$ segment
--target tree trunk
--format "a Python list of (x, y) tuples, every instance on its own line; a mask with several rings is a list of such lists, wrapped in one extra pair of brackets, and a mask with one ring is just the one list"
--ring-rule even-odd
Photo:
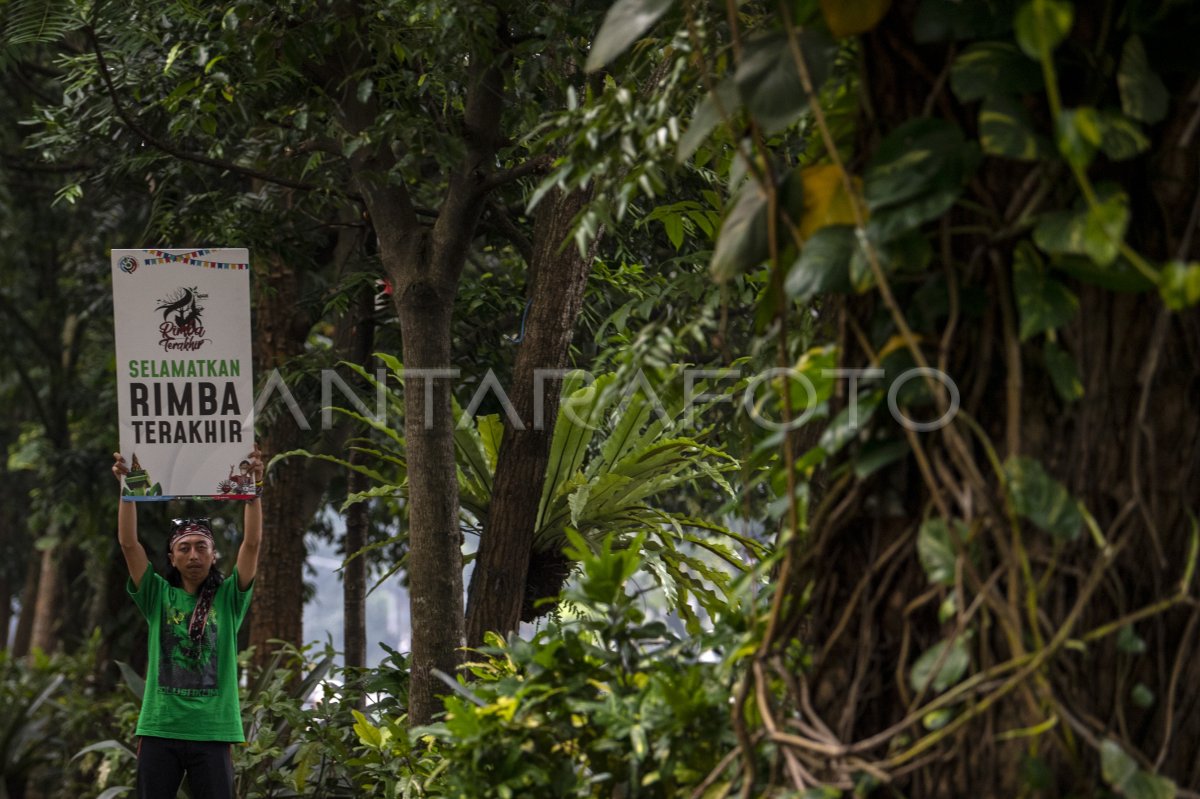
[[(349, 667), (362, 667), (366, 665), (367, 637), (365, 609), (367, 572), (367, 557), (357, 557), (343, 565), (344, 634), (344, 664)], [(364, 292), (360, 300), (357, 323), (354, 332), (354, 359), (363, 369), (368, 369), (374, 343), (373, 292)], [(345, 552), (347, 559), (367, 545), (370, 506), (368, 502), (361, 502), (346, 510)], [(352, 470), (347, 477), (347, 491), (352, 494), (366, 490), (369, 486), (368, 478)], [(348, 458), (352, 464), (362, 465), (366, 459), (361, 452), (353, 451)]]
[[(307, 479), (308, 459), (290, 458), (275, 465), (268, 474), (263, 497), (263, 537), (249, 622), (249, 643), (255, 648), (254, 665), (265, 666), (277, 645), (269, 643), (273, 638), (300, 645), (303, 635), (303, 571), (306, 555), (304, 533), (321, 497)], [(266, 256), (260, 261), (267, 266), (266, 273), (255, 281), (256, 331), (256, 369), (260, 382), (275, 369), (303, 351), (309, 328), (309, 319), (299, 311), (299, 279), (293, 268), (278, 256)], [(305, 445), (304, 431), (290, 412), (281, 410), (267, 425), (261, 425), (260, 447), (267, 457)]]
[(436, 695), (447, 690), (431, 672), (433, 668), (452, 676), (460, 663), (464, 636), (461, 534), (458, 516), (458, 491), (451, 405), (451, 380), (447, 377), (416, 377), (414, 370), (447, 370), (451, 362), (451, 321), (454, 290), (419, 280), (397, 288), (396, 303), (402, 324), (405, 371), (405, 436), (409, 468), (409, 589), (412, 630), (409, 711), (411, 724), (427, 723), (441, 707)]
[(57, 544), (42, 551), (40, 561), (40, 568), (30, 644), (31, 650), (38, 649), (48, 654), (54, 652), (58, 647), (59, 613), (59, 596), (61, 584), (61, 573), (58, 560), (63, 545)]
[[(524, 429), (516, 429), (506, 413), (489, 512), (484, 527), (471, 581), (467, 622), (468, 646), (480, 646), (485, 632), (492, 631), (505, 635), (518, 628), (520, 621), (535, 618), (533, 602), (543, 597), (527, 595), (530, 574), (533, 537), (559, 401), (560, 379), (544, 379), (541, 392), (543, 429), (534, 429), (537, 372), (564, 368), (591, 265), (591, 257), (581, 257), (570, 238), (572, 221), (587, 200), (584, 191), (564, 195), (557, 191), (546, 197), (536, 221), (528, 296), (530, 304), (524, 339), (517, 354), (509, 397)], [(556, 595), (554, 578), (545, 593)], [(565, 576), (565, 571), (556, 571), (551, 577)], [(552, 559), (560, 553), (547, 553)]]

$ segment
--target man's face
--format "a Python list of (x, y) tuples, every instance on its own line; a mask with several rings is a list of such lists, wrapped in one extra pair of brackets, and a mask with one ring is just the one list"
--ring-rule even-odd
[(209, 571), (215, 561), (215, 552), (212, 542), (207, 537), (197, 534), (183, 536), (174, 543), (170, 553), (171, 563), (190, 580), (200, 581), (207, 577)]

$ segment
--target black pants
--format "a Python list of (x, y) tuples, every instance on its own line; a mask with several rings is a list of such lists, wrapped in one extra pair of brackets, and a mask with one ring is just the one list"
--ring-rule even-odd
[(191, 741), (143, 736), (139, 741), (137, 753), (137, 799), (175, 799), (185, 773), (193, 799), (233, 799), (234, 778), (231, 755), (231, 746), (228, 742)]

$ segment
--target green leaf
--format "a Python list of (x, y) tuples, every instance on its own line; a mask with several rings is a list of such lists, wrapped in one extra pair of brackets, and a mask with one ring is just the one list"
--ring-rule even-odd
[(967, 142), (958, 127), (941, 119), (921, 118), (905, 123), (887, 136), (873, 155), (864, 176), (864, 195), (872, 214), (868, 227), (874, 241), (885, 242), (942, 214), (953, 205), (978, 165), (979, 151), (975, 143)]
[(0, 19), (5, 19), (0, 42), (7, 46), (30, 43), (49, 43), (59, 41), (69, 32), (79, 26), (80, 22), (73, 13), (72, 3), (67, 0), (11, 0)]
[(586, 65), (586, 71), (591, 72), (602, 68), (622, 53), (639, 38), (671, 7), (673, 0), (618, 0), (609, 9), (592, 45)]
[(1137, 762), (1130, 756), (1114, 741), (1107, 739), (1102, 743), (1100, 752), (1101, 758), (1102, 776), (1106, 783), (1118, 790), (1122, 790), (1124, 786), (1137, 771)]
[(1044, 215), (1035, 228), (1033, 238), (1038, 247), (1047, 253), (1085, 255), (1102, 268), (1113, 264), (1119, 256), (1129, 218), (1129, 198), (1123, 191), (1099, 191), (1096, 204), (1080, 210), (1058, 211)]
[(1064, 351), (1054, 341), (1047, 341), (1043, 347), (1043, 361), (1046, 369), (1057, 392), (1064, 402), (1073, 402), (1081, 398), (1084, 394), (1084, 389), (1077, 364), (1070, 354)]
[(1121, 627), (1116, 638), (1116, 643), (1119, 651), (1127, 654), (1138, 655), (1144, 654), (1147, 649), (1147, 645), (1144, 639), (1138, 636), (1132, 625), (1127, 624)]
[(121, 674), (123, 681), (129, 689), (137, 698), (141, 702), (144, 696), (146, 684), (145, 679), (140, 675), (127, 663), (117, 660), (115, 662)]
[(1159, 291), (1165, 305), (1174, 312), (1200, 303), (1200, 263), (1196, 262), (1185, 263), (1180, 261), (1169, 261), (1160, 273)]
[(1079, 305), (1078, 298), (1061, 283), (1049, 275), (1036, 251), (1026, 241), (1018, 245), (1014, 257), (1014, 290), (1020, 317), (1020, 338), (1023, 342), (1043, 331), (1057, 328), (1070, 321), (1077, 312)]
[(855, 406), (847, 405), (830, 423), (820, 438), (818, 446), (828, 455), (833, 455), (854, 439), (867, 425), (884, 397), (882, 392), (875, 390), (861, 394)]
[[(960, 0), (921, 0), (913, 26), (913, 36), (918, 43), (976, 40), (998, 38), (1009, 31), (1011, 27), (1008, 8), (1012, 2), (999, 3), (991, 2), (964, 2)], [(998, 13), (998, 4), (1006, 9), (1005, 13)]]
[(1175, 799), (1177, 792), (1177, 786), (1170, 779), (1139, 770), (1123, 785), (1123, 792), (1127, 799)]
[(855, 247), (855, 230), (853, 226), (843, 225), (831, 225), (819, 229), (803, 245), (799, 255), (788, 271), (785, 283), (785, 290), (788, 296), (804, 302), (819, 294), (827, 292), (845, 293), (850, 291), (849, 266), (851, 255)]
[(901, 439), (886, 441), (871, 441), (864, 445), (854, 461), (854, 472), (856, 477), (862, 480), (879, 470), (906, 456), (910, 452), (911, 448), (908, 442)]
[[(786, 33), (776, 31), (748, 37), (735, 76), (737, 88), (746, 107), (767, 134), (787, 128), (808, 111), (808, 99)], [(836, 42), (816, 29), (801, 32), (797, 35), (813, 87), (818, 90), (827, 78), (838, 49)]]
[(356, 710), (351, 710), (352, 714), (356, 721), (353, 728), (359, 739), (362, 744), (374, 749), (379, 749), (383, 742), (383, 738), (381, 730), (370, 723), (360, 711)]
[(885, 207), (895, 205), (946, 185), (945, 168), (952, 155), (962, 149), (965, 140), (960, 129), (951, 123), (937, 118), (918, 118), (905, 123), (886, 136), (870, 159), (864, 175), (864, 196), (872, 212)]
[(1059, 113), (1055, 121), (1057, 148), (1066, 160), (1076, 168), (1083, 169), (1090, 163), (1102, 141), (1102, 120), (1096, 109), (1089, 107), (1081, 107), (1076, 109), (1065, 109)]
[[(957, 551), (952, 538), (950, 526), (939, 516), (926, 521), (918, 531), (917, 548), (920, 562), (930, 582), (949, 586), (954, 584), (956, 571)], [(961, 546), (965, 545), (969, 534), (968, 527), (956, 518), (953, 523), (954, 533)]]
[(1031, 58), (1039, 61), (1044, 55), (1048, 56), (1065, 38), (1069, 32), (1073, 22), (1073, 5), (1065, 0), (1032, 0), (1019, 8), (1014, 21), (1014, 30), (1017, 42), (1023, 52)]
[(1100, 126), (1101, 138), (1100, 147), (1108, 158), (1118, 161), (1130, 159), (1146, 151), (1150, 145), (1150, 141), (1135, 121), (1116, 111), (1100, 111)]
[(1021, 94), (1038, 90), (1042, 87), (1042, 75), (1038, 66), (1025, 57), (1012, 42), (993, 41), (976, 43), (969, 46), (957, 57), (951, 69), (950, 82), (953, 93), (964, 103), (1000, 95)]
[(1143, 709), (1151, 707), (1154, 703), (1155, 699), (1155, 695), (1153, 691), (1143, 683), (1138, 682), (1131, 691), (1131, 699), (1135, 705)]
[[(960, 636), (951, 641), (943, 640), (922, 654), (913, 666), (910, 675), (910, 684), (915, 692), (924, 692), (931, 686), (934, 693), (941, 693), (958, 682), (966, 672), (970, 664), (970, 658), (966, 646), (966, 636)], [(934, 676), (933, 670), (940, 660), (942, 664)], [(949, 651), (942, 657), (948, 646)]]
[(1125, 42), (1117, 75), (1117, 82), (1123, 110), (1129, 117), (1150, 124), (1160, 122), (1168, 114), (1169, 94), (1160, 77), (1151, 69), (1143, 43), (1139, 37), (1133, 36)]
[(1017, 99), (1006, 95), (985, 98), (979, 113), (979, 137), (983, 151), (988, 154), (1028, 161), (1044, 158), (1049, 150), (1048, 141), (1036, 133), (1032, 118), (1025, 106)]
[(742, 107), (742, 101), (735, 81), (731, 75), (723, 80), (698, 103), (686, 131), (680, 139), (676, 156), (677, 163), (681, 163), (690, 158), (725, 116), (734, 117)]
[(1025, 457), (1009, 458), (1005, 465), (1005, 470), (1009, 492), (1015, 512), (1059, 540), (1072, 541), (1078, 538), (1084, 522), (1078, 503), (1061, 483), (1049, 476), (1038, 461)]
[(736, 196), (719, 232), (710, 267), (714, 280), (723, 282), (762, 262), (767, 256), (769, 251), (767, 239), (767, 195), (756, 180), (748, 179)]
[(373, 93), (374, 83), (372, 79), (368, 77), (362, 80), (357, 86), (356, 95), (358, 102), (363, 104), (367, 103)]
[(1051, 265), (1056, 269), (1064, 272), (1081, 281), (1118, 292), (1143, 291), (1155, 288), (1155, 284), (1139, 271), (1125, 257), (1120, 257), (1111, 264), (1101, 267), (1086, 257), (1074, 255), (1062, 255), (1051, 259)]

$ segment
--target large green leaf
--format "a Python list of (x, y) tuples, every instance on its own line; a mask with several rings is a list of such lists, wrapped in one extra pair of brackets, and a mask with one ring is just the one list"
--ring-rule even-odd
[[(766, 133), (776, 132), (789, 126), (807, 112), (809, 104), (787, 33), (774, 31), (752, 35), (747, 38), (735, 75), (735, 81), (745, 106)], [(813, 28), (796, 34), (813, 87), (818, 90), (828, 76), (838, 49), (835, 41)]]
[(1077, 364), (1071, 356), (1052, 341), (1047, 341), (1043, 348), (1043, 362), (1057, 393), (1066, 402), (1072, 402), (1081, 398), (1084, 394), (1084, 389)]
[(565, 377), (563, 391), (550, 449), (542, 495), (539, 506), (537, 527), (541, 528), (555, 498), (563, 495), (574, 477), (582, 477), (580, 469), (597, 426), (616, 399), (616, 392), (609, 389), (616, 377), (610, 374), (599, 377), (590, 385), (586, 385), (586, 374), (575, 372)]
[(1077, 539), (1082, 529), (1084, 521), (1079, 505), (1062, 484), (1048, 475), (1040, 463), (1032, 458), (1019, 457), (1006, 460), (1005, 469), (1009, 492), (1015, 512), (1058, 539), (1068, 541)]
[(1145, 291), (1155, 287), (1155, 284), (1139, 271), (1124, 257), (1120, 257), (1112, 263), (1103, 267), (1094, 263), (1091, 259), (1081, 256), (1067, 254), (1053, 257), (1049, 263), (1054, 269), (1064, 272), (1081, 281), (1117, 292)]
[(1169, 94), (1160, 77), (1151, 69), (1143, 43), (1139, 37), (1133, 35), (1124, 45), (1117, 75), (1117, 82), (1124, 112), (1134, 119), (1150, 124), (1160, 122), (1168, 114)]
[(0, 31), (0, 45), (14, 45), (34, 43), (48, 43), (61, 41), (66, 34), (80, 27), (82, 23), (69, 0), (11, 0), (1, 17), (4, 23)]
[(944, 173), (948, 162), (963, 148), (965, 140), (960, 129), (946, 120), (935, 118), (918, 118), (906, 122), (886, 136), (870, 159), (864, 175), (864, 196), (871, 210), (892, 206), (950, 184)]
[(864, 176), (864, 195), (872, 214), (869, 227), (873, 241), (885, 242), (942, 214), (951, 207), (974, 172), (979, 160), (978, 146), (966, 141), (958, 127), (942, 119), (922, 118), (907, 122), (888, 135), (871, 158)]
[(967, 3), (960, 0), (921, 0), (913, 25), (913, 36), (918, 43), (976, 40), (996, 38), (1008, 32), (1016, 3), (1012, 0), (973, 0)]
[(1097, 203), (1082, 209), (1051, 212), (1041, 218), (1034, 231), (1034, 242), (1046, 253), (1085, 255), (1101, 267), (1109, 266), (1118, 258), (1129, 221), (1129, 198), (1123, 191), (1106, 189), (1097, 192)]
[(1026, 242), (1021, 242), (1014, 255), (1014, 291), (1020, 318), (1020, 339), (1024, 341), (1044, 331), (1057, 328), (1069, 322), (1077, 312), (1079, 305), (1078, 298), (1061, 283), (1050, 276), (1037, 252)]
[(1136, 122), (1123, 114), (1110, 110), (1100, 110), (1101, 138), (1100, 146), (1105, 155), (1116, 161), (1127, 160), (1141, 154), (1149, 148), (1151, 142)]
[(755, 179), (747, 179), (733, 200), (719, 232), (710, 267), (714, 280), (722, 282), (730, 279), (765, 260), (769, 252), (767, 221), (767, 194)]
[(846, 225), (831, 225), (819, 229), (804, 244), (798, 257), (789, 270), (785, 282), (785, 290), (788, 295), (800, 301), (806, 301), (819, 294), (827, 292), (837, 292), (842, 293), (850, 291), (849, 266), (851, 255), (855, 247), (855, 227)]
[(950, 80), (951, 88), (961, 102), (970, 102), (999, 95), (1022, 94), (1039, 90), (1042, 86), (1042, 75), (1037, 65), (1024, 56), (1012, 42), (1000, 41), (991, 41), (971, 44), (958, 56), (951, 68)]
[(1177, 793), (1177, 787), (1172, 780), (1139, 769), (1136, 760), (1131, 756), (1117, 743), (1110, 739), (1105, 739), (1101, 745), (1101, 766), (1103, 779), (1117, 792), (1128, 799), (1174, 799)]
[(1043, 54), (1049, 54), (1063, 41), (1069, 32), (1073, 21), (1073, 5), (1065, 0), (1030, 0), (1018, 10), (1014, 22), (1014, 31), (1018, 45), (1028, 56), (1036, 60), (1041, 58)]
[(1200, 263), (1192, 262), (1169, 261), (1161, 271), (1159, 290), (1165, 305), (1172, 310), (1178, 311), (1200, 303)]
[(1103, 140), (1102, 119), (1096, 109), (1088, 107), (1062, 110), (1055, 119), (1056, 146), (1067, 162), (1082, 170), (1090, 163)]
[(1004, 95), (986, 97), (979, 112), (979, 135), (982, 149), (987, 154), (1029, 161), (1044, 158), (1050, 150), (1048, 141), (1037, 133), (1030, 113), (1018, 99)]
[[(917, 547), (919, 559), (930, 582), (945, 585), (953, 585), (955, 580), (957, 552), (950, 526), (941, 517), (934, 517), (923, 523), (918, 532)], [(960, 546), (966, 546), (969, 530), (960, 520), (953, 520), (953, 536), (957, 538)]]
[(671, 7), (673, 0), (618, 0), (609, 9), (592, 45), (586, 65), (587, 71), (594, 71), (603, 67), (622, 53), (639, 38)]
[[(915, 692), (923, 692), (931, 688), (934, 693), (941, 693), (958, 682), (966, 672), (970, 665), (970, 658), (966, 645), (966, 636), (959, 636), (951, 641), (944, 640), (935, 645), (921, 655), (913, 666), (910, 675), (910, 684)], [(934, 675), (934, 670), (940, 661), (941, 665)]]
[(680, 139), (675, 159), (681, 163), (690, 158), (721, 121), (725, 117), (735, 117), (742, 107), (742, 101), (735, 81), (731, 75), (723, 80), (698, 103), (687, 129)]

